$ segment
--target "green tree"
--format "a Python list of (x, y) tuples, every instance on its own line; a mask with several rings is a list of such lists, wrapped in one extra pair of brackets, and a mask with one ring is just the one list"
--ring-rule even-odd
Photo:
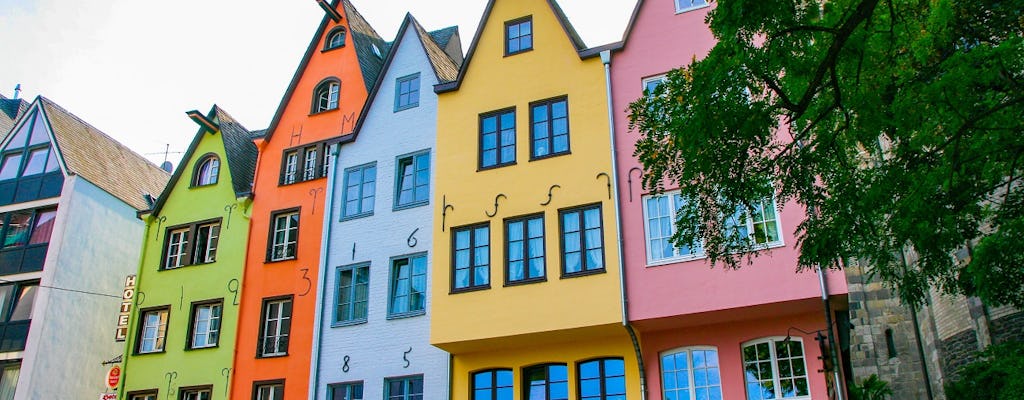
[[(861, 260), (909, 304), (920, 304), (930, 288), (979, 296), (990, 303), (1024, 306), (1024, 159), (1024, 0), (962, 2), (950, 0), (894, 0), (774, 1), (722, 0), (709, 15), (710, 26), (718, 42), (707, 57), (669, 73), (666, 83), (629, 106), (630, 126), (641, 134), (634, 153), (645, 166), (644, 185), (659, 190), (667, 182), (679, 186), (689, 202), (680, 210), (675, 239), (678, 244), (701, 244), (712, 261), (739, 268), (757, 246), (733, 225), (737, 214), (759, 213), (758, 200), (776, 196), (779, 204), (793, 200), (810, 211), (797, 229), (800, 268), (841, 268), (841, 260)], [(973, 256), (965, 266), (955, 261), (952, 253), (970, 247)], [(912, 254), (917, 262), (903, 263), (903, 254)]]

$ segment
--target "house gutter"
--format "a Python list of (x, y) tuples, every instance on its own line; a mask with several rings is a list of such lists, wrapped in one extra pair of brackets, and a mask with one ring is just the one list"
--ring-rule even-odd
[(315, 297), (315, 320), (316, 328), (313, 333), (313, 345), (311, 357), (310, 376), (308, 394), (308, 400), (315, 400), (319, 383), (319, 365), (323, 326), (323, 296), (325, 292), (327, 265), (328, 247), (325, 243), (331, 239), (332, 224), (333, 196), (336, 180), (334, 175), (341, 147), (339, 143), (332, 151), (332, 159), (336, 161), (328, 165), (327, 175), (328, 179), (325, 203), (323, 208), (324, 218), (321, 240), (317, 290)]
[(611, 78), (611, 50), (604, 50), (599, 53), (604, 66), (606, 89), (610, 152), (612, 165), (611, 172), (611, 182), (614, 195), (612, 200), (616, 225), (616, 230), (618, 246), (618, 263), (620, 278), (621, 312), (622, 324), (629, 335), (637, 360), (640, 379), (640, 400), (647, 400), (647, 393), (646, 378), (643, 357), (637, 334), (629, 322), (628, 313), (628, 302), (624, 253), (623, 231), (621, 219), (618, 168), (615, 140), (615, 125)]

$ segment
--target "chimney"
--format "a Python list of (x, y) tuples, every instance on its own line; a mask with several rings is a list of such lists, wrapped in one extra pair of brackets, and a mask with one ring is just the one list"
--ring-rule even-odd
[(16, 100), (20, 98), (21, 88), (21, 84), (19, 83), (20, 84), (16, 84), (14, 91), (13, 99)]

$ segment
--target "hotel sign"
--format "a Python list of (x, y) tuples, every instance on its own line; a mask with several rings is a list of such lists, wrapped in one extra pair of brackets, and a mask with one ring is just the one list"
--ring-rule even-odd
[(135, 295), (136, 275), (128, 275), (125, 281), (124, 289), (122, 293), (122, 298), (115, 337), (115, 341), (120, 342), (125, 342), (128, 333), (129, 321)]

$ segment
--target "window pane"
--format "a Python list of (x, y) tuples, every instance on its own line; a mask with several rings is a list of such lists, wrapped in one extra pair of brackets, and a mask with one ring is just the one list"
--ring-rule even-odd
[(23, 286), (20, 291), (15, 307), (11, 314), (10, 321), (18, 321), (30, 319), (34, 304), (34, 302), (38, 287), (37, 285), (33, 285), (29, 286)]
[(32, 211), (18, 211), (11, 213), (3, 243), (3, 248), (22, 246), (28, 243), (31, 227)]
[(22, 176), (29, 176), (42, 173), (44, 171), (49, 154), (49, 149), (47, 148), (32, 150), (29, 154), (29, 158), (23, 171)]
[(30, 244), (48, 243), (53, 230), (56, 214), (56, 210), (47, 210), (38, 212), (29, 243)]
[(2, 164), (0, 167), (0, 180), (4, 180), (16, 178), (18, 175), (18, 170), (20, 166), (22, 155), (22, 153), (14, 153), (4, 156)]

